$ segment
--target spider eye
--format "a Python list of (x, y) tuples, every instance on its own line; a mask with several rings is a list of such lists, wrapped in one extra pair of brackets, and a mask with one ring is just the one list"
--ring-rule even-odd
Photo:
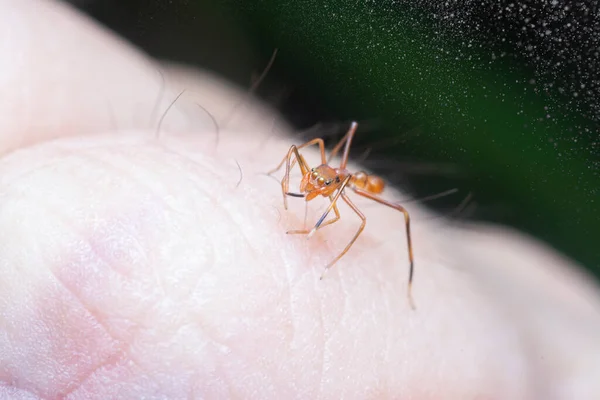
[(323, 184), (325, 183), (325, 179), (323, 177), (319, 177), (317, 180), (318, 183), (322, 185)]
[(329, 185), (332, 183), (332, 180), (327, 180), (329, 181), (325, 181), (327, 182), (324, 184)]
[(315, 180), (318, 176), (318, 172), (313, 169), (311, 175)]

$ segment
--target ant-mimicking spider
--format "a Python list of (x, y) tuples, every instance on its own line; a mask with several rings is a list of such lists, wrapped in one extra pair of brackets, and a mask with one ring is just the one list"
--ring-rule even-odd
[[(410, 261), (408, 284), (408, 300), (411, 308), (415, 308), (412, 296), (412, 285), (414, 269), (414, 264), (412, 244), (410, 229), (410, 217), (408, 211), (400, 205), (392, 203), (378, 196), (385, 189), (385, 183), (381, 177), (363, 172), (352, 173), (346, 169), (351, 144), (359, 123), (352, 122), (349, 131), (333, 149), (327, 160), (323, 138), (316, 138), (298, 146), (292, 145), (287, 154), (278, 166), (267, 174), (270, 175), (279, 170), (285, 162), (285, 174), (281, 182), (284, 203), (284, 207), (287, 211), (287, 196), (303, 198), (308, 202), (320, 195), (329, 198), (331, 203), (312, 229), (290, 230), (287, 234), (306, 234), (308, 239), (319, 229), (336, 222), (340, 219), (337, 202), (340, 197), (362, 220), (361, 226), (342, 252), (328, 264), (320, 278), (343, 256), (347, 253), (362, 232), (366, 224), (366, 217), (348, 197), (344, 190), (348, 188), (359, 195), (399, 211), (404, 215), (407, 239), (409, 263)], [(299, 150), (312, 145), (318, 145), (320, 150), (321, 163), (318, 167), (310, 168)], [(297, 162), (302, 174), (302, 178), (299, 189), (299, 193), (293, 193), (289, 191), (290, 170)], [(341, 163), (337, 169), (328, 164), (339, 152), (343, 145), (344, 147)], [(325, 222), (325, 218), (333, 209), (335, 217)]]

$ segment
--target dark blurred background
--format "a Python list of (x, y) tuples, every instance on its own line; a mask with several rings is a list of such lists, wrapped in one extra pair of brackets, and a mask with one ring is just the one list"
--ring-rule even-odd
[[(600, 276), (600, 78), (600, 13), (597, 1), (474, 1), (398, 0), (394, 1), (282, 0), (72, 0), (76, 6), (155, 57), (194, 64), (215, 71), (247, 88), (253, 75), (261, 72), (275, 48), (279, 49), (275, 64), (257, 94), (276, 106), (301, 131), (322, 122), (331, 128), (320, 133), (333, 140), (332, 132), (341, 135), (352, 118), (362, 122), (354, 156), (369, 154), (365, 165), (418, 197), (457, 187), (459, 192), (430, 203), (434, 209), (460, 211), (460, 217), (494, 222), (512, 226), (540, 238)], [(467, 194), (471, 192), (470, 206), (462, 207)]]

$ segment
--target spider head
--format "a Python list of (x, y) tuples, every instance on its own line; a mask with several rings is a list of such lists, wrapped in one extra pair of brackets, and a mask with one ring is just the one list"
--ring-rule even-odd
[(342, 178), (336, 169), (333, 168), (328, 165), (324, 164), (308, 171), (303, 178), (300, 186), (300, 190), (302, 193), (306, 193), (306, 197), (307, 201), (312, 199), (319, 195), (325, 196), (326, 197), (331, 195), (340, 185), (342, 181)]

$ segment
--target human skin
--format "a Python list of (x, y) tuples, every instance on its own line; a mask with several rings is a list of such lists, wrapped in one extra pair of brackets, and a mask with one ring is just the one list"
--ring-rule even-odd
[[(303, 225), (303, 200), (290, 198), (290, 210), (284, 211), (279, 183), (263, 174), (279, 163), (294, 139), (285, 124), (271, 111), (211, 76), (175, 66), (164, 66), (164, 82), (157, 64), (65, 6), (51, 1), (0, 1), (0, 255), (0, 399), (183, 399), (198, 398), (315, 399), (593, 399), (600, 390), (600, 299), (598, 287), (570, 261), (517, 232), (487, 226), (450, 224), (414, 204), (407, 205), (412, 216), (416, 264), (414, 289), (415, 311), (408, 306), (406, 287), (408, 267), (402, 214), (354, 197), (367, 217), (367, 228), (347, 255), (319, 281), (323, 267), (338, 254), (360, 224), (349, 208), (341, 207), (342, 219), (309, 239), (284, 233)], [(309, 221), (314, 221), (325, 202), (320, 199), (309, 204)], [(313, 148), (303, 153), (313, 165), (318, 156)], [(385, 198), (402, 199), (401, 193), (389, 189)], [(171, 109), (168, 105), (184, 87), (186, 91)]]

